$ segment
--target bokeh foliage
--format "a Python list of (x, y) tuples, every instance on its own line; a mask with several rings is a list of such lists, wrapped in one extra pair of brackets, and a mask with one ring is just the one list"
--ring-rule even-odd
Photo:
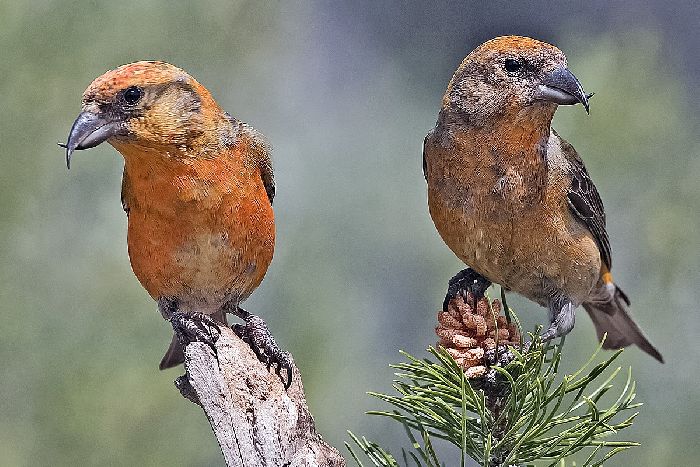
[[(2, 167), (0, 174), (0, 292), (1, 296), (0, 465), (220, 465), (221, 460), (206, 421), (197, 408), (183, 400), (171, 384), (180, 371), (157, 372), (157, 364), (170, 339), (170, 330), (130, 271), (125, 242), (126, 221), (119, 204), (121, 158), (107, 145), (77, 155), (69, 173), (56, 142), (64, 140), (79, 109), (80, 94), (94, 77), (119, 64), (145, 58), (165, 59), (188, 70), (210, 89), (225, 109), (261, 130), (273, 142), (278, 194), (275, 205), (278, 228), (277, 252), (268, 276), (246, 307), (264, 316), (279, 339), (296, 357), (319, 428), (335, 446), (341, 446), (348, 428), (390, 446), (404, 435), (362, 414), (373, 405), (365, 390), (389, 391), (390, 363), (399, 347), (415, 355), (435, 340), (432, 328), (445, 283), (461, 266), (440, 240), (428, 216), (420, 164), (421, 142), (436, 116), (442, 92), (459, 61), (475, 45), (499, 33), (527, 33), (558, 44), (568, 55), (570, 65), (588, 91), (595, 91), (590, 117), (579, 108), (562, 108), (554, 121), (558, 130), (583, 156), (607, 206), (617, 280), (633, 299), (633, 311), (669, 362), (662, 367), (635, 349), (619, 357), (633, 366), (644, 411), (628, 435), (644, 444), (609, 465), (691, 465), (697, 454), (699, 385), (695, 384), (699, 361), (689, 353), (698, 324), (700, 244), (700, 148), (694, 91), (676, 63), (662, 23), (621, 20), (587, 31), (579, 26), (597, 22), (580, 9), (530, 8), (521, 16), (506, 15), (503, 5), (468, 4), (472, 11), (498, 10), (503, 25), (486, 27), (467, 13), (450, 23), (436, 23), (430, 11), (396, 1), (362, 9), (323, 2), (202, 1), (189, 3), (152, 0), (142, 2), (4, 1), (0, 2), (0, 132)], [(567, 343), (570, 369), (578, 367), (595, 346), (593, 328), (583, 313)], [(532, 304), (512, 298), (528, 329), (547, 315)], [(412, 28), (396, 39), (397, 24)]]

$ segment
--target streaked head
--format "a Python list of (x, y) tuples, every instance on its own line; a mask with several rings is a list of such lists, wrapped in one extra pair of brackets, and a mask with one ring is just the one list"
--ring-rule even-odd
[(550, 44), (526, 37), (516, 36), (502, 36), (485, 42), (471, 52), (464, 60), (454, 74), (443, 100), (443, 108), (458, 113), (466, 120), (478, 123), (508, 111), (518, 111), (529, 107), (538, 108), (552, 114), (558, 105), (568, 105), (581, 103), (588, 112), (588, 98), (578, 80), (568, 69), (566, 58), (562, 51)]

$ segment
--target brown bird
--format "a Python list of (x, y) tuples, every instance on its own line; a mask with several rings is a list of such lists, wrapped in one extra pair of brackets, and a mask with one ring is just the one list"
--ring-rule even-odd
[(275, 190), (269, 147), (262, 135), (222, 110), (206, 88), (181, 69), (164, 62), (142, 61), (119, 67), (96, 78), (83, 94), (82, 111), (74, 123), (65, 146), (68, 168), (73, 151), (90, 148), (107, 141), (123, 155), (125, 163), (122, 185), (122, 204), (128, 218), (128, 251), (134, 274), (156, 302), (163, 317), (171, 321), (176, 335), (160, 365), (161, 369), (177, 365), (184, 360), (182, 345), (192, 339), (213, 342), (219, 324), (226, 324), (226, 313), (232, 313), (242, 318), (246, 324), (233, 327), (267, 364), (276, 363), (278, 374), (283, 367), (287, 371), (286, 386), (291, 382), (290, 356), (279, 349), (264, 322), (239, 306), (260, 284), (272, 259), (274, 247), (275, 229), (272, 206)]
[(565, 335), (573, 328), (576, 308), (581, 304), (593, 320), (599, 339), (607, 332), (604, 348), (619, 348), (635, 344), (661, 362), (663, 357), (645, 336), (629, 314), (627, 297), (613, 281), (611, 274), (611, 253), (602, 201), (581, 159), (574, 149), (551, 128), (551, 122), (558, 105), (582, 104), (588, 112), (588, 97), (576, 77), (569, 71), (565, 55), (555, 46), (526, 37), (504, 36), (485, 42), (467, 56), (456, 71), (447, 88), (435, 128), (428, 133), (424, 141), (423, 168), (428, 187), (429, 210), (436, 227), (446, 244), (469, 267), (451, 279), (445, 303), (466, 289), (479, 296), (493, 281), (549, 309), (550, 324), (542, 336), (545, 341)]

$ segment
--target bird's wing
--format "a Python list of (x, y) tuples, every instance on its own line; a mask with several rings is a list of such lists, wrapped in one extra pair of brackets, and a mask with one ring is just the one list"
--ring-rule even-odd
[(273, 170), (271, 160), (267, 151), (264, 158), (259, 159), (259, 165), (264, 186), (269, 200), (272, 205), (275, 195), (276, 189)]
[(121, 203), (124, 211), (128, 218), (130, 209), (129, 205), (130, 201), (130, 185), (127, 172), (125, 166), (123, 172), (121, 195)]
[(246, 141), (249, 149), (250, 156), (260, 170), (261, 176), (269, 201), (272, 205), (276, 191), (276, 187), (275, 183), (271, 157), (271, 147), (262, 134), (246, 124), (232, 119), (238, 125), (239, 133)]
[(427, 183), (427, 166), (425, 154), (425, 147), (427, 143), (427, 141), (430, 135), (430, 133), (427, 134), (424, 140), (422, 155), (422, 164), (423, 174), (426, 181)]
[(436, 134), (437, 130), (437, 126), (429, 131), (425, 137), (423, 142), (422, 153), (422, 168), (424, 177), (427, 183), (428, 177), (428, 164), (426, 156), (427, 149), (435, 150), (437, 146), (440, 146), (440, 142), (439, 138)]
[(607, 268), (611, 270), (611, 252), (609, 239), (606, 230), (606, 222), (603, 204), (598, 192), (586, 169), (583, 161), (571, 145), (554, 132), (552, 136), (560, 140), (561, 152), (568, 163), (568, 170), (570, 178), (570, 186), (567, 194), (567, 198), (570, 209), (577, 218), (582, 221), (593, 235), (599, 247), (602, 260)]

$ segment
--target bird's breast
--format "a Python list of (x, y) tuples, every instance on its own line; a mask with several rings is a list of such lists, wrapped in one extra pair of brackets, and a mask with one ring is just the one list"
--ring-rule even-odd
[[(425, 149), (429, 210), (436, 227), (444, 241), (461, 260), (492, 281), (519, 292), (540, 303), (546, 302), (547, 288), (560, 290), (568, 289), (568, 285), (561, 282), (561, 278), (584, 284), (581, 288), (586, 294), (600, 266), (600, 260), (590, 235), (571, 222), (559, 174), (547, 173), (546, 163), (535, 153), (528, 161), (527, 154), (504, 154), (502, 149), (473, 143), (446, 147), (427, 141)], [(549, 285), (550, 278), (556, 282)]]
[(129, 254), (133, 271), (146, 290), (153, 298), (166, 297), (177, 298), (194, 309), (213, 312), (227, 300), (244, 300), (261, 282), (272, 259), (275, 233), (273, 212), (259, 174), (252, 169), (227, 161), (190, 161), (189, 167), (157, 167), (153, 170), (132, 169), (127, 158), (126, 172), (129, 210), (128, 233)]

